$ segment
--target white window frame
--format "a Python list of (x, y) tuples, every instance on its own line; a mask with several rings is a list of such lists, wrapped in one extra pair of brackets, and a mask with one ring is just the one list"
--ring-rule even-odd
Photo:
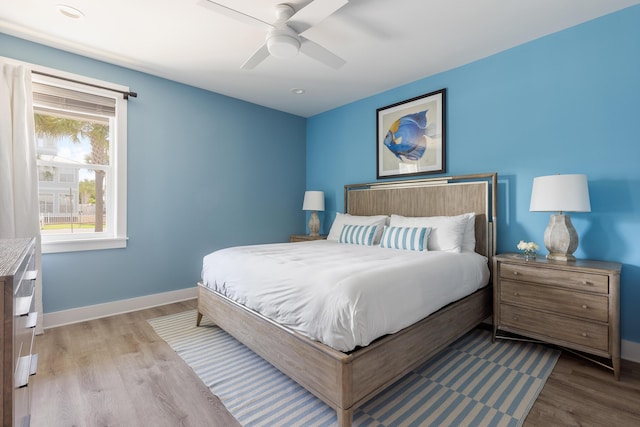
[[(103, 81), (32, 64), (25, 63), (18, 61), (11, 61), (28, 66), (31, 70), (61, 77), (57, 79), (32, 73), (32, 81), (37, 82), (57, 85), (71, 89), (95, 94), (115, 99), (116, 103), (116, 117), (113, 121), (114, 125), (113, 133), (116, 141), (110, 141), (111, 159), (113, 169), (112, 178), (107, 180), (106, 197), (106, 205), (111, 214), (107, 213), (107, 221), (112, 220), (114, 224), (102, 233), (47, 235), (42, 235), (42, 253), (51, 253), (126, 248), (127, 242), (127, 102), (121, 93), (88, 85), (94, 85), (112, 88), (118, 91), (129, 92), (129, 88), (109, 82)], [(80, 83), (71, 82), (64, 79), (72, 80)]]

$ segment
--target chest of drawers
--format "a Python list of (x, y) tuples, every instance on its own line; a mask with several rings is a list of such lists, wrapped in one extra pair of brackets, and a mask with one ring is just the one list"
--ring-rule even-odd
[(0, 240), (0, 284), (3, 290), (0, 302), (2, 308), (3, 326), (0, 336), (0, 345), (2, 349), (2, 368), (0, 372), (0, 381), (2, 385), (2, 406), (0, 410), (0, 418), (4, 426), (26, 426), (30, 425), (31, 403), (31, 387), (29, 387), (29, 379), (35, 372), (37, 364), (37, 354), (35, 354), (34, 335), (37, 318), (35, 310), (35, 281), (37, 274), (35, 267), (35, 239), (12, 239), (10, 240)]
[(619, 379), (620, 371), (619, 290), (619, 282), (621, 267), (620, 263), (582, 260), (571, 262), (550, 261), (543, 258), (526, 261), (518, 254), (505, 254), (494, 257), (494, 337), (501, 338), (508, 337), (500, 331), (513, 333), (607, 359), (616, 378)]
[(316, 236), (304, 235), (291, 235), (290, 238), (290, 242), (292, 243), (297, 242), (301, 242), (317, 240), (325, 240), (327, 236), (325, 235)]

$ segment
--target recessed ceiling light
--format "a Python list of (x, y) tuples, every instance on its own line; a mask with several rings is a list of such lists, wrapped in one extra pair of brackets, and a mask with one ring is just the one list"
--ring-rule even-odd
[(74, 19), (78, 19), (84, 16), (84, 15), (80, 10), (68, 5), (62, 4), (55, 5), (61, 13), (67, 17)]
[(305, 90), (301, 88), (292, 88), (291, 91), (291, 93), (298, 95), (301, 95), (305, 93)]

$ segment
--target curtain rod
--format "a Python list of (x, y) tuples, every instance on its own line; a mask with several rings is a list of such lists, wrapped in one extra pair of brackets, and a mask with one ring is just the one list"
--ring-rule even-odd
[(122, 94), (124, 99), (127, 100), (130, 96), (136, 98), (138, 93), (131, 91), (124, 91), (116, 89), (98, 85), (77, 80), (72, 79), (58, 76), (40, 71), (32, 70), (32, 73), (48, 77), (50, 77), (62, 80), (85, 85), (101, 89), (103, 89)]

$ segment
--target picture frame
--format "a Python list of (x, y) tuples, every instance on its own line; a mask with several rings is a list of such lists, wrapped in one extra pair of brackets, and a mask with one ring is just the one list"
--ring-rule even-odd
[(446, 89), (439, 90), (377, 109), (376, 114), (377, 139), (376, 143), (377, 179), (442, 173), (446, 171), (445, 161), (446, 157)]

